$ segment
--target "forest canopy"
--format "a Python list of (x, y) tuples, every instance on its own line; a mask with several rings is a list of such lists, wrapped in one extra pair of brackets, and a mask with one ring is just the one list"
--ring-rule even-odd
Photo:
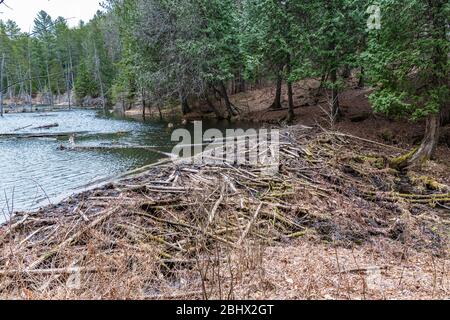
[(239, 108), (233, 105), (229, 98), (229, 83), (233, 82), (237, 90), (245, 90), (246, 85), (263, 79), (275, 82), (277, 90), (271, 108), (281, 108), (281, 88), (284, 82), (288, 88), (289, 104), (286, 119), (288, 123), (294, 119), (292, 83), (307, 78), (320, 78), (323, 87), (331, 91), (331, 116), (336, 121), (341, 116), (339, 98), (349, 71), (357, 70), (361, 85), (372, 86), (373, 92), (370, 98), (375, 111), (391, 115), (407, 116), (412, 119), (428, 119), (424, 141), (413, 157), (399, 163), (399, 167), (430, 157), (437, 143), (441, 118), (448, 115), (449, 95), (449, 29), (450, 3), (445, 0), (380, 0), (376, 2), (365, 0), (325, 0), (311, 1), (289, 0), (107, 0), (102, 3), (103, 9), (89, 22), (70, 29), (64, 17), (51, 17), (42, 10), (36, 17), (33, 30), (24, 33), (12, 20), (0, 21), (0, 89), (1, 97), (18, 98), (32, 103), (32, 97), (38, 94), (43, 95), (49, 104), (53, 104), (55, 96), (75, 94), (79, 102), (88, 97), (100, 99), (104, 108), (117, 102), (132, 103), (140, 99), (146, 100), (153, 105), (180, 105), (184, 114), (191, 110), (190, 103), (193, 99), (206, 101), (214, 108), (210, 100), (211, 95), (224, 100), (225, 112), (214, 110), (217, 117), (230, 119), (239, 114)]

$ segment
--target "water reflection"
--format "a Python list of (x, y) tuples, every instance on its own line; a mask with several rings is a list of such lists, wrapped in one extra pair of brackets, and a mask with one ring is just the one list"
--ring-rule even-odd
[[(154, 162), (161, 158), (161, 154), (148, 150), (130, 149), (80, 150), (75, 151), (61, 150), (60, 145), (68, 145), (68, 138), (51, 138), (20, 139), (16, 138), (0, 138), (0, 208), (3, 214), (13, 211), (34, 209), (45, 200), (66, 194), (94, 180), (111, 176), (147, 164)], [(70, 111), (40, 114), (9, 114), (0, 120), (0, 134), (7, 133), (21, 134), (28, 133), (54, 133), (87, 131), (91, 134), (85, 138), (76, 138), (76, 145), (128, 145), (132, 144), (156, 146), (160, 150), (167, 152), (171, 150), (170, 132), (166, 130), (165, 123), (144, 123), (109, 117), (99, 117), (93, 110), (74, 110)], [(49, 129), (33, 129), (33, 128), (57, 122), (60, 126)]]
[[(0, 134), (52, 133), (89, 132), (89, 136), (75, 137), (75, 145), (80, 146), (101, 146), (105, 148), (84, 149), (73, 151), (60, 147), (69, 145), (68, 136), (26, 139), (0, 137), (0, 222), (5, 220), (3, 216), (13, 211), (32, 210), (57, 198), (68, 195), (95, 180), (113, 176), (131, 169), (158, 161), (162, 156), (160, 152), (140, 148), (114, 148), (114, 146), (151, 146), (162, 152), (170, 152), (176, 143), (171, 141), (171, 132), (177, 128), (168, 129), (168, 122), (150, 121), (143, 122), (114, 115), (106, 116), (101, 112), (91, 110), (73, 109), (75, 110), (47, 113), (6, 114), (4, 118), (0, 118)], [(229, 122), (203, 121), (203, 129), (216, 128), (224, 130), (231, 127)], [(34, 129), (38, 127), (57, 123), (59, 126), (48, 129)], [(250, 125), (245, 123), (234, 123), (232, 126), (245, 129)], [(185, 128), (192, 130), (194, 124), (188, 123)]]

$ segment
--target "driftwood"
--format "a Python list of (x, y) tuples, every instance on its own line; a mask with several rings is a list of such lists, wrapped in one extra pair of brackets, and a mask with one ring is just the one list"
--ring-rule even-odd
[(32, 125), (28, 125), (26, 126), (17, 128), (12, 131), (16, 132), (24, 129), (30, 128), (28, 127), (32, 127)]
[(49, 124), (36, 127), (31, 128), (34, 130), (46, 129), (49, 129), (57, 127), (59, 127), (59, 124), (57, 123), (52, 123), (54, 124)]
[(64, 137), (68, 137), (75, 134), (76, 135), (82, 135), (88, 133), (88, 131), (79, 131), (77, 132), (68, 132), (46, 133), (2, 133), (0, 134), (0, 138), (16, 138), (20, 139), (35, 138), (53, 138)]
[[(108, 133), (93, 133), (89, 131), (72, 131), (70, 132), (56, 132), (40, 133), (42, 132), (36, 133), (29, 132), (21, 133), (0, 133), (0, 138), (16, 138), (20, 139), (33, 138), (59, 138), (64, 137), (77, 136), (85, 138), (108, 136), (119, 135), (125, 135), (130, 133), (130, 131), (123, 131)], [(36, 127), (35, 129), (42, 129), (42, 127)]]
[(148, 150), (153, 152), (158, 153), (165, 157), (169, 155), (169, 154), (162, 152), (157, 149), (160, 147), (151, 146), (129, 145), (98, 145), (94, 146), (84, 145), (74, 145), (76, 146), (72, 146), (64, 147), (63, 150), (72, 151), (91, 151), (114, 150)]

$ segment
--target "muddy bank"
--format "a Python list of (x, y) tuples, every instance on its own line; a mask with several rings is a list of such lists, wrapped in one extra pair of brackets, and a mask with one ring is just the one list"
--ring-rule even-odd
[[(260, 167), (225, 165), (192, 165), (168, 163), (152, 167), (100, 188), (76, 195), (55, 206), (44, 208), (37, 212), (19, 214), (0, 228), (0, 296), (4, 298), (166, 299), (197, 298), (314, 298), (319, 299), (342, 298), (448, 298), (448, 245), (450, 190), (439, 173), (425, 177), (422, 172), (410, 172), (405, 175), (387, 168), (385, 159), (403, 152), (397, 148), (345, 134), (300, 126), (287, 128), (282, 135), (280, 167), (277, 175), (268, 177)], [(373, 283), (373, 274), (387, 283)], [(438, 164), (430, 162), (424, 168), (430, 170)]]

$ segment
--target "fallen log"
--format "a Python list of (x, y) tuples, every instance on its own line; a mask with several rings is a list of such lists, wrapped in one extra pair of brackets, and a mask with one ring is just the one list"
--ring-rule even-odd
[(52, 128), (59, 127), (59, 124), (57, 123), (52, 123), (54, 124), (49, 124), (36, 127), (33, 127), (32, 130), (50, 129)]
[[(61, 132), (39, 133), (28, 132), (22, 133), (0, 133), (0, 138), (15, 138), (19, 139), (36, 138), (60, 138), (69, 137), (73, 135), (78, 136), (76, 137), (90, 138), (107, 137), (113, 135), (125, 135), (131, 132), (125, 132), (121, 131), (113, 133), (93, 133), (89, 131), (71, 131), (69, 132)], [(143, 146), (146, 148), (155, 148), (151, 146), (148, 147)], [(32, 128), (33, 129), (37, 129), (40, 127)]]
[(153, 150), (156, 152), (160, 152), (156, 149), (160, 147), (153, 146), (149, 146), (129, 145), (104, 145), (88, 146), (78, 145), (71, 147), (70, 147), (66, 149), (70, 151), (74, 151), (105, 150), (123, 150), (138, 149), (149, 150)]
[(88, 133), (88, 131), (79, 131), (77, 132), (69, 132), (47, 133), (2, 133), (0, 134), (0, 138), (15, 138), (19, 139), (38, 138), (51, 138), (68, 137), (74, 134), (81, 135)]
[(17, 128), (12, 131), (16, 132), (24, 129), (26, 129), (32, 126), (33, 125), (28, 125), (26, 126)]

